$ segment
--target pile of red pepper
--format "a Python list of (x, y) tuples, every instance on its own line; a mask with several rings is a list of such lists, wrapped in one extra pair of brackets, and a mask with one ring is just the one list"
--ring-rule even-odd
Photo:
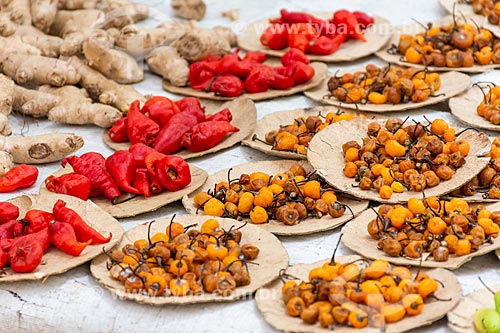
[(244, 91), (248, 93), (255, 93), (264, 92), (270, 89), (285, 90), (297, 85), (302, 84), (313, 78), (315, 72), (313, 68), (308, 65), (309, 62), (306, 56), (299, 50), (290, 50), (291, 54), (284, 54), (286, 61), (282, 61), (283, 66), (275, 67), (263, 64), (266, 59), (266, 55), (260, 52), (247, 52), (243, 58), (240, 58), (238, 49), (232, 53), (221, 56), (210, 56), (200, 61), (190, 65), (189, 80), (190, 84), (193, 89), (213, 92), (217, 95), (225, 97), (235, 97), (241, 95)]
[(20, 164), (15, 166), (4, 174), (0, 179), (0, 193), (7, 193), (12, 192), (18, 189), (26, 188), (30, 187), (35, 184), (38, 177), (38, 171), (37, 167), (29, 165), (24, 164)]
[(52, 212), (35, 209), (27, 211), (23, 218), (19, 219), (19, 208), (11, 203), (7, 202), (0, 202), (0, 270), (9, 266), (14, 272), (25, 273), (34, 271), (41, 262), (44, 252), (52, 245), (64, 252), (73, 256), (79, 256), (88, 245), (108, 243), (112, 237), (112, 233), (106, 238), (89, 225), (85, 221), (77, 212), (66, 206), (65, 201), (59, 200), (53, 206)]
[(276, 50), (280, 50), (288, 47), (293, 48), (297, 48), (304, 52), (319, 55), (328, 55), (334, 53), (347, 39), (351, 38), (366, 41), (363, 31), (369, 26), (374, 23), (374, 18), (363, 12), (356, 11), (352, 12), (344, 9), (334, 12), (332, 18), (327, 20), (320, 19), (310, 14), (302, 12), (292, 12), (282, 9), (280, 18), (270, 20), (270, 25), (263, 33), (260, 38), (261, 43), (271, 49)]
[(71, 195), (87, 201), (88, 197), (105, 196), (114, 202), (120, 197), (122, 191), (131, 194), (142, 195), (148, 197), (166, 190), (171, 191), (178, 191), (191, 183), (191, 173), (189, 165), (184, 159), (178, 156), (165, 155), (141, 143), (136, 143), (127, 150), (120, 150), (105, 158), (99, 153), (95, 152), (86, 153), (80, 156), (71, 156), (63, 159), (62, 165), (70, 164), (75, 171), (58, 177), (50, 176), (45, 180), (47, 190), (57, 193)]
[(174, 102), (165, 97), (155, 96), (148, 100), (140, 110), (139, 101), (132, 103), (127, 116), (117, 121), (108, 132), (108, 137), (115, 142), (125, 142), (130, 141), (131, 144), (142, 143), (164, 154), (172, 154), (184, 148), (194, 152), (200, 152), (211, 148), (218, 144), (228, 133), (237, 132), (239, 129), (231, 125), (232, 115), (230, 110), (226, 108), (214, 114), (205, 115), (205, 111), (198, 99), (192, 97), (184, 98)]

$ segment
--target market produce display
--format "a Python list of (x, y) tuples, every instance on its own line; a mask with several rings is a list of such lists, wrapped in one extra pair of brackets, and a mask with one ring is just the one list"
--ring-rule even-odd
[[(270, 155), (277, 156), (289, 159), (306, 159), (306, 150), (312, 137), (317, 133), (330, 124), (338, 121), (355, 119), (356, 115), (336, 108), (328, 107), (313, 107), (313, 108), (290, 110), (275, 112), (260, 119), (257, 123), (255, 130), (247, 138), (242, 141), (242, 144), (258, 150)], [(286, 131), (289, 134), (279, 134)]]
[(305, 95), (321, 103), (347, 108), (380, 113), (413, 109), (438, 103), (463, 92), (469, 87), (470, 79), (467, 75), (456, 72), (440, 74), (422, 69), (406, 68), (390, 65), (379, 67), (370, 63), (362, 70), (334, 75), (326, 82), (314, 89), (308, 90)]
[[(490, 285), (500, 253), (500, 138), (494, 137), (500, 123), (498, 72), (471, 78), (469, 74), (500, 68), (500, 6), (491, 0), (445, 0), (416, 3), (395, 2), (385, 8), (372, 1), (344, 9), (345, 4), (316, 4), (324, 12), (313, 12), (309, 3), (303, 8), (260, 3), (258, 8), (227, 8), (200, 0), (172, 0), (170, 4), (124, 0), (0, 0), (0, 269), (2, 328), (7, 331), (50, 330), (117, 331), (133, 325), (151, 330), (232, 330), (304, 332), (365, 332), (442, 331), (447, 313), (449, 327), (459, 332), (500, 333), (500, 291)], [(491, 294), (480, 291), (466, 296), (458, 307), (462, 288), (469, 293), (476, 287), (475, 274)], [(332, 259), (305, 265), (324, 252), (337, 242)], [(440, 4), (453, 14), (432, 23)], [(188, 307), (149, 307), (149, 305), (193, 304)], [(337, 250), (343, 254), (355, 251), (356, 256), (336, 256)], [(384, 60), (360, 59), (375, 54)], [(412, 18), (414, 23), (393, 27)], [(391, 118), (380, 114), (400, 111)], [(232, 301), (239, 304), (204, 304)]]
[(451, 272), (443, 269), (421, 270), (416, 269), (411, 270), (404, 266), (394, 266), (383, 260), (368, 261), (358, 256), (346, 256), (309, 264), (301, 264), (290, 267), (282, 274), (282, 278), (271, 285), (258, 291), (256, 297), (257, 306), (267, 322), (278, 330), (298, 332), (308, 332), (313, 327), (316, 332), (331, 332), (332, 329), (339, 332), (403, 332), (431, 323), (443, 317), (460, 301), (461, 295), (459, 283)]
[(239, 96), (245, 96), (255, 101), (296, 94), (317, 86), (323, 81), (327, 71), (326, 65), (319, 63), (310, 63), (308, 58), (300, 49), (291, 49), (280, 58), (282, 67), (264, 63), (267, 57), (264, 53), (248, 51), (243, 58), (239, 57), (238, 49), (232, 53), (222, 56), (218, 54), (211, 54), (197, 62), (192, 63), (189, 68), (189, 86), (184, 87), (171, 85), (165, 80), (162, 87), (169, 92), (202, 98), (220, 100), (229, 100)]
[[(147, 101), (139, 112), (135, 111), (132, 115), (135, 119), (132, 126), (128, 126), (128, 121), (130, 114), (116, 122), (113, 126), (103, 137), (106, 144), (116, 150), (124, 150), (129, 149), (131, 143), (141, 142), (168, 154), (174, 153), (186, 159), (201, 156), (227, 148), (237, 143), (243, 138), (248, 135), (255, 125), (256, 119), (256, 108), (252, 101), (244, 97), (238, 98), (223, 105), (209, 105), (205, 102), (201, 103), (198, 99), (191, 97), (185, 98), (174, 102), (165, 97), (155, 96)], [(152, 131), (146, 131), (145, 127), (149, 127)], [(128, 138), (130, 132), (132, 139)]]
[[(407, 207), (383, 205), (374, 210), (368, 210), (352, 221), (343, 230), (344, 236), (342, 240), (344, 244), (361, 255), (374, 259), (381, 258), (396, 264), (456, 269), (474, 257), (485, 254), (500, 248), (500, 241), (497, 237), (499, 228), (496, 219), (498, 204), (480, 205), (470, 205), (463, 199), (454, 198), (449, 201), (441, 200), (435, 197), (428, 197), (424, 200), (412, 197), (408, 202)], [(360, 246), (361, 239), (365, 243)]]
[[(316, 135), (310, 143), (308, 151), (308, 160), (323, 178), (334, 187), (345, 192), (360, 198), (392, 203), (405, 202), (419, 192), (424, 192), (426, 196), (446, 194), (460, 187), (472, 179), (491, 160), (486, 155), (490, 148), (490, 141), (484, 134), (468, 129), (462, 131), (456, 130), (441, 119), (436, 119), (431, 122), (427, 121), (423, 123), (409, 119), (390, 118), (386, 120), (373, 121), (366, 119), (358, 119), (347, 122), (340, 122), (331, 125)], [(335, 137), (334, 133), (344, 133)]]
[(1, 282), (43, 279), (51, 275), (59, 274), (84, 263), (99, 255), (103, 248), (110, 249), (122, 239), (123, 229), (117, 221), (96, 206), (69, 196), (49, 194), (51, 195), (22, 196), (0, 204), (1, 212), (0, 221), (0, 260), (2, 272)]
[(350, 61), (367, 56), (381, 49), (387, 42), (390, 36), (383, 32), (383, 27), (388, 26), (389, 22), (381, 17), (373, 17), (364, 12), (356, 11), (352, 12), (343, 9), (332, 12), (320, 12), (314, 13), (290, 11), (286, 9), (281, 9), (280, 16), (253, 22), (238, 36), (238, 46), (248, 51), (258, 51), (275, 56), (281, 56), (290, 48), (297, 48), (308, 53), (311, 60), (331, 62)]
[(452, 114), (465, 124), (475, 127), (495, 131), (500, 131), (500, 121), (499, 119), (500, 115), (498, 107), (497, 94), (500, 96), (500, 88), (493, 83), (487, 82), (475, 82), (471, 88), (462, 94), (455, 97), (449, 100), (449, 104)]
[(500, 61), (498, 49), (500, 40), (491, 31), (483, 27), (477, 26), (478, 22), (473, 20), (461, 17), (457, 14), (429, 24), (416, 23), (395, 27), (396, 32), (390, 42), (392, 46), (378, 51), (376, 55), (388, 62), (404, 66), (420, 68), (426, 67), (433, 71), (457, 71), (473, 73), (485, 71), (500, 67)]
[(341, 225), (350, 220), (366, 208), (367, 201), (357, 201), (344, 197), (337, 197), (337, 193), (316, 174), (308, 163), (304, 161), (281, 160), (275, 162), (271, 161), (250, 163), (237, 166), (219, 172), (210, 176), (205, 184), (196, 191), (182, 198), (182, 202), (187, 211), (192, 214), (229, 217), (255, 224), (268, 231), (280, 235), (290, 235), (307, 234), (332, 229)]
[(122, 298), (136, 301), (140, 303), (157, 305), (170, 304), (182, 304), (232, 301), (252, 293), (259, 288), (275, 279), (281, 270), (288, 266), (288, 255), (278, 239), (269, 233), (251, 225), (224, 218), (211, 218), (188, 215), (181, 215), (166, 218), (144, 225), (140, 225), (127, 232), (123, 240), (115, 250), (94, 260), (91, 265), (91, 272), (103, 286)]
[(189, 164), (181, 157), (173, 155), (165, 155), (141, 143), (133, 144), (128, 150), (120, 150), (105, 158), (100, 153), (94, 152), (86, 153), (80, 156), (70, 156), (62, 161), (63, 169), (47, 178), (40, 190), (75, 196), (86, 201), (89, 198), (106, 212), (115, 217), (128, 217), (155, 210), (166, 204), (180, 199), (184, 195), (192, 192), (205, 182), (207, 175), (205, 171)]

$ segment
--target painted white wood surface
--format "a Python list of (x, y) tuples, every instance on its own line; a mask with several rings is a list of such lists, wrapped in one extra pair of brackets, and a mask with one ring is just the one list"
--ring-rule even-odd
[[(61, 275), (48, 278), (45, 282), (0, 283), (0, 332), (221, 332), (273, 332), (272, 328), (263, 321), (251, 299), (225, 304), (153, 307), (116, 299), (111, 294), (96, 283), (90, 274), (88, 264)], [(199, 25), (210, 27), (219, 24), (227, 25), (238, 31), (251, 21), (275, 15), (283, 8), (294, 10), (325, 10), (332, 11), (342, 8), (364, 10), (371, 14), (385, 17), (395, 24), (408, 23), (413, 18), (423, 22), (441, 17), (447, 13), (439, 7), (438, 0), (353, 0), (325, 1), (319, 0), (297, 1), (233, 0), (229, 1), (207, 0), (207, 16)], [(77, 154), (89, 151), (99, 151), (108, 156), (112, 151), (101, 142), (102, 130), (93, 126), (71, 127), (45, 121), (36, 121), (18, 116), (10, 116), (15, 135), (29, 135), (59, 131), (74, 132), (84, 137), (86, 144)], [(337, 242), (339, 230), (306, 236), (281, 238), (289, 253), (291, 264), (310, 263), (328, 257)], [(480, 274), (488, 284), (497, 283), (500, 270), (500, 261), (492, 254), (476, 259), (456, 271), (465, 294), (482, 287), (477, 279)], [(246, 147), (238, 146), (210, 156), (194, 159), (193, 163), (211, 173), (230, 166), (253, 161), (274, 159)], [(302, 95), (257, 103), (258, 118), (271, 112), (315, 105)], [(173, 213), (183, 213), (183, 208), (178, 202), (152, 213), (122, 220), (124, 227), (128, 229), (140, 223)], [(152, 6), (152, 18), (141, 24), (153, 26), (172, 17), (168, 1), (143, 1)], [(136, 85), (141, 92), (176, 97), (162, 91), (159, 77), (147, 74), (144, 81)], [(37, 185), (25, 191), (0, 195), (0, 201), (25, 193), (37, 193), (40, 182), (60, 167), (55, 163), (40, 167), (40, 175)], [(383, 63), (373, 56), (353, 63), (330, 65), (331, 73), (338, 69), (355, 69), (370, 62)], [(448, 332), (445, 318), (431, 326), (419, 328), (417, 332)], [(231, 8), (240, 8), (239, 20), (233, 23), (221, 16), (220, 11)], [(426, 109), (417, 113), (451, 120), (451, 115)], [(500, 81), (500, 75), (496, 72), (473, 77)], [(349, 250), (341, 246), (339, 254), (350, 254)], [(439, 110), (446, 110), (447, 106), (443, 104), (432, 107)]]

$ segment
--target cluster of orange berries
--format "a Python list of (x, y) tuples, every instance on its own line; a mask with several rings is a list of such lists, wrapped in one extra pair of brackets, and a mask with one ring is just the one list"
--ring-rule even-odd
[(469, 23), (455, 22), (448, 25), (437, 27), (430, 26), (425, 32), (414, 35), (401, 34), (398, 46), (389, 50), (390, 53), (397, 53), (402, 54), (407, 62), (413, 64), (421, 64), (426, 66), (447, 67), (451, 68), (470, 67), (476, 64), (481, 65), (500, 64), (500, 39), (496, 37), (487, 29), (481, 28)]
[(246, 262), (254, 259), (258, 256), (259, 248), (250, 244), (241, 244), (242, 232), (237, 229), (224, 230), (216, 219), (208, 219), (202, 225), (200, 230), (186, 228), (173, 220), (166, 228), (165, 233), (157, 233), (146, 239), (138, 239), (132, 244), (127, 244), (120, 250), (115, 250), (108, 254), (110, 260), (109, 273), (112, 278), (121, 282), (127, 292), (142, 293), (152, 296), (176, 296), (199, 295), (204, 292), (227, 296), (237, 287), (251, 284), (250, 275), (246, 267)]
[[(478, 115), (484, 118), (490, 122), (495, 125), (500, 125), (500, 86), (492, 86), (487, 94), (483, 92), (484, 96), (483, 101), (477, 106), (476, 110)], [(480, 87), (481, 90), (484, 89)]]
[(467, 255), (479, 249), (481, 245), (497, 237), (500, 229), (500, 211), (491, 212), (481, 205), (472, 208), (464, 199), (454, 198), (449, 201), (441, 200), (435, 197), (429, 197), (423, 200), (412, 198), (408, 201), (408, 208), (401, 205), (382, 205), (378, 208), (377, 217), (368, 223), (367, 230), (372, 238), (379, 241), (378, 248), (390, 256), (397, 257), (403, 255), (410, 258), (418, 259), (425, 253), (430, 253), (435, 261), (441, 262), (447, 261), (450, 254), (458, 256)]
[[(330, 124), (343, 120), (351, 120), (355, 118), (355, 114), (350, 114), (338, 112), (337, 113), (329, 112), (323, 120), (321, 116), (308, 116), (307, 118), (303, 116), (295, 119), (292, 124), (280, 126), (279, 130), (272, 130), (265, 134), (265, 143), (272, 145), (272, 150), (292, 152), (305, 155), (307, 154), (307, 148), (314, 135), (321, 131)], [(254, 137), (254, 141), (258, 138)]]
[(304, 168), (299, 163), (293, 163), (289, 169), (273, 176), (264, 172), (255, 172), (248, 174), (241, 174), (237, 181), (222, 181), (218, 183), (213, 191), (205, 192), (200, 192), (194, 196), (194, 205), (199, 208), (203, 208), (205, 215), (236, 218), (249, 217), (251, 222), (257, 224), (267, 223), (271, 218), (288, 225), (295, 225), (301, 220), (311, 216), (321, 217), (327, 215), (337, 218), (343, 215), (347, 206), (337, 201), (337, 197), (333, 189), (321, 178), (314, 173), (307, 174)]
[(440, 182), (451, 179), (457, 169), (465, 163), (465, 157), (469, 154), (470, 144), (464, 140), (457, 140), (454, 129), (441, 119), (436, 119), (427, 125), (417, 122), (413, 124), (404, 126), (405, 121), (398, 118), (390, 118), (385, 123), (384, 129), (378, 122), (373, 122), (368, 125), (367, 134), (361, 146), (357, 141), (348, 141), (342, 145), (345, 161), (344, 171), (345, 176), (356, 179), (359, 183), (359, 187), (363, 190), (375, 189), (383, 199), (389, 199), (394, 192), (401, 193), (406, 189), (418, 192), (422, 191), (426, 188), (437, 186)]
[[(439, 287), (438, 282), (421, 271), (415, 277), (407, 267), (399, 266), (393, 266), (385, 260), (374, 260), (364, 269), (360, 268), (359, 262), (343, 264), (328, 262), (321, 266), (313, 269), (309, 273), (309, 280), (298, 283), (293, 280), (286, 281), (282, 287), (282, 297), (286, 307), (287, 314), (294, 317), (299, 317), (306, 323), (311, 325), (318, 323), (325, 328), (335, 328), (335, 326), (347, 326), (355, 328), (374, 327), (384, 328), (386, 323), (393, 323), (402, 319), (406, 316), (416, 316), (422, 312), (426, 300), (432, 297)], [(286, 278), (293, 278), (285, 274)]]
[(468, 0), (463, 2), (471, 4), (474, 13), (482, 15), (487, 17), (489, 23), (495, 25), (500, 25), (500, 2), (493, 0)]
[(328, 82), (328, 89), (333, 96), (338, 100), (347, 103), (364, 103), (369, 102), (373, 104), (397, 104), (410, 102), (423, 102), (441, 88), (441, 79), (439, 73), (428, 73), (424, 71), (412, 68), (404, 68), (391, 65), (380, 67), (373, 64), (368, 64), (365, 71), (359, 71), (352, 73), (346, 73), (339, 77), (335, 76), (331, 77)]

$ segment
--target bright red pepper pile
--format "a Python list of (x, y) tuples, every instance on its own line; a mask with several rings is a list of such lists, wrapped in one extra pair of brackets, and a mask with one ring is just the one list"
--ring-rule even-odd
[(211, 148), (218, 144), (228, 133), (240, 131), (239, 129), (231, 125), (232, 115), (230, 110), (226, 108), (214, 114), (205, 115), (205, 111), (198, 99), (192, 97), (184, 98), (174, 102), (165, 97), (155, 96), (146, 102), (141, 110), (137, 101), (132, 104), (126, 117), (116, 122), (108, 132), (108, 137), (115, 142), (125, 142), (129, 141), (133, 144), (142, 143), (164, 154), (171, 154), (185, 148), (193, 152), (200, 152)]
[(318, 55), (328, 55), (333, 53), (341, 46), (343, 42), (350, 38), (366, 41), (363, 31), (369, 26), (374, 23), (374, 19), (365, 13), (356, 11), (352, 12), (344, 9), (334, 12), (332, 18), (327, 20), (319, 19), (312, 15), (301, 12), (291, 12), (281, 9), (281, 17), (270, 20), (270, 25), (263, 33), (260, 38), (262, 44), (274, 50), (280, 50), (287, 47), (300, 49), (303, 52)]
[(105, 159), (100, 153), (94, 152), (86, 153), (80, 156), (71, 156), (63, 159), (62, 165), (70, 164), (75, 172), (56, 177), (50, 175), (45, 182), (47, 190), (57, 193), (71, 195), (86, 201), (89, 197), (104, 196), (111, 200), (115, 200), (124, 192), (148, 197), (166, 190), (171, 191), (178, 191), (191, 183), (191, 174), (189, 165), (182, 157), (165, 155), (140, 142), (133, 145), (127, 150), (121, 150), (117, 151)]
[(18, 207), (8, 202), (0, 202), (0, 270), (8, 266), (16, 273), (28, 273), (36, 269), (41, 262), (44, 253), (51, 245), (68, 254), (78, 257), (89, 244), (101, 244), (108, 243), (112, 237), (112, 233), (106, 238), (85, 222), (76, 211), (67, 207), (65, 201), (59, 200), (53, 206), (52, 212), (34, 209), (28, 211), (23, 218), (19, 219), (19, 211)]
[(240, 58), (238, 49), (232, 53), (221, 56), (210, 56), (200, 61), (190, 65), (189, 80), (190, 84), (193, 89), (213, 92), (217, 95), (225, 97), (235, 97), (240, 95), (244, 92), (251, 93), (255, 93), (264, 92), (270, 89), (285, 90), (297, 85), (302, 84), (312, 79), (315, 73), (314, 68), (309, 65), (309, 61), (303, 52), (296, 49), (288, 51), (281, 60), (283, 66), (275, 67), (263, 64), (266, 59), (266, 55), (260, 52), (247, 52), (243, 58)]

